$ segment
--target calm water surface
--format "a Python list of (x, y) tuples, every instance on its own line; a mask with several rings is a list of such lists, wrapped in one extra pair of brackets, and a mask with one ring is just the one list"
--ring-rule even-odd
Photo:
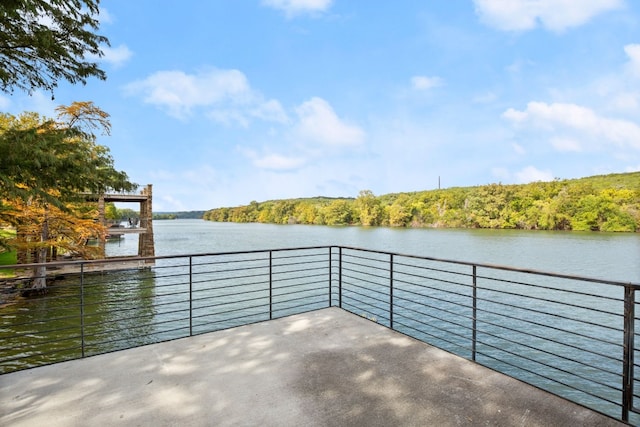
[[(218, 223), (201, 220), (165, 220), (154, 222), (154, 232), (156, 255), (175, 255), (314, 246), (341, 245), (438, 258), (528, 268), (545, 271), (624, 281), (640, 282), (640, 233), (553, 232), (514, 230), (473, 230), (340, 227), (293, 225)], [(138, 238), (134, 235), (127, 235), (119, 242), (110, 242), (107, 249), (109, 256), (136, 254)]]
[[(166, 220), (154, 222), (155, 255), (180, 255), (334, 245), (347, 246), (452, 260), (526, 268), (543, 271), (630, 282), (640, 283), (640, 233), (593, 233), (504, 230), (472, 230), (414, 229), (218, 223), (201, 220)], [(91, 349), (91, 339), (111, 342), (114, 348), (104, 346), (89, 351), (102, 352), (147, 343), (144, 337), (155, 334), (163, 340), (183, 336), (158, 330), (177, 318), (184, 318), (189, 310), (188, 301), (182, 301), (186, 307), (174, 311), (174, 299), (184, 298), (180, 293), (171, 294), (165, 282), (173, 280), (166, 271), (164, 278), (155, 277), (153, 271), (141, 271), (137, 274), (113, 272), (104, 286), (95, 288), (96, 292), (89, 285), (84, 295), (87, 347)], [(26, 349), (24, 356), (33, 358), (16, 362), (16, 367), (24, 367), (78, 356), (78, 310), (80, 298), (76, 279), (71, 278), (51, 288), (46, 298), (24, 299), (0, 309), (0, 332), (19, 335), (22, 344), (39, 348), (45, 344), (48, 354), (36, 357)], [(138, 236), (127, 235), (119, 241), (107, 242), (107, 255), (114, 256), (137, 254)], [(617, 416), (617, 410), (588, 397), (567, 395), (571, 398)], [(3, 351), (0, 345), (0, 358), (20, 356), (22, 350)], [(600, 354), (618, 353), (617, 345), (612, 350), (603, 342)], [(603, 340), (619, 343), (621, 337), (602, 336)], [(588, 303), (579, 301), (574, 294), (572, 303), (587, 307)], [(620, 396), (615, 390), (610, 396), (614, 403)], [(609, 371), (619, 373), (619, 366), (615, 363)], [(552, 385), (547, 388), (562, 395), (563, 389), (555, 390)], [(588, 370), (583, 375), (592, 375)]]

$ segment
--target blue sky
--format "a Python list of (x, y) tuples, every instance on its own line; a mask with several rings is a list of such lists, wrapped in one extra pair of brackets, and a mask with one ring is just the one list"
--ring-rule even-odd
[(49, 93), (0, 95), (0, 110), (12, 113), (35, 111), (53, 118), (56, 105), (89, 100), (111, 114), (112, 135), (99, 137), (99, 143), (109, 147), (119, 170), (125, 170), (135, 182), (154, 185), (154, 211), (200, 210), (272, 199), (322, 196), (355, 196), (365, 188), (376, 194), (437, 189), (439, 177), (442, 187), (522, 183), (640, 170), (640, 2), (629, 0), (458, 0), (454, 1), (292, 0), (230, 0), (175, 2), (167, 0), (101, 1), (100, 32), (112, 42), (100, 61), (109, 78), (104, 82), (92, 78), (85, 87), (61, 83), (52, 101)]

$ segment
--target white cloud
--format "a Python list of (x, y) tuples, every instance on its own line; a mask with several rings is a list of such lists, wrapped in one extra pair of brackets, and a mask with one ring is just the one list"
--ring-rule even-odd
[(623, 0), (488, 0), (474, 0), (476, 12), (484, 23), (500, 30), (511, 31), (521, 31), (534, 29), (540, 24), (547, 29), (556, 32), (561, 32), (569, 28), (583, 25), (599, 14), (623, 7)]
[(596, 79), (589, 85), (582, 84), (571, 89), (559, 90), (554, 90), (556, 99), (577, 99), (592, 105), (597, 105), (600, 110), (610, 115), (620, 115), (624, 117), (640, 117), (640, 44), (628, 44), (623, 47), (628, 60), (608, 73)]
[(166, 109), (170, 115), (181, 118), (189, 114), (193, 108), (210, 106), (226, 102), (240, 104), (249, 102), (254, 96), (245, 75), (241, 72), (233, 69), (229, 70), (212, 69), (198, 74), (188, 74), (182, 71), (159, 71), (142, 80), (136, 81), (124, 87), (128, 93), (142, 95), (144, 102)]
[(365, 132), (359, 127), (355, 125), (347, 123), (338, 117), (329, 103), (323, 99), (315, 97), (305, 102), (296, 109), (299, 119), (295, 129), (296, 137), (306, 140), (314, 141), (323, 144), (335, 146), (348, 146), (361, 144), (365, 138)]
[(99, 20), (101, 24), (107, 23), (110, 24), (114, 22), (113, 18), (106, 8), (102, 7), (99, 8), (98, 20)]
[(443, 85), (443, 80), (439, 77), (417, 76), (412, 76), (411, 81), (412, 87), (417, 90), (428, 90)]
[(540, 170), (532, 166), (528, 166), (520, 171), (515, 173), (515, 176), (518, 183), (527, 183), (541, 181), (547, 182), (548, 181), (553, 181), (554, 178), (552, 172), (548, 170)]
[(257, 118), (265, 121), (285, 124), (289, 122), (289, 118), (280, 103), (276, 100), (271, 100), (264, 102), (258, 102), (259, 96), (255, 95), (256, 100), (250, 105), (244, 105), (239, 108), (226, 106), (222, 109), (215, 109), (207, 113), (207, 116), (213, 120), (226, 125), (231, 125), (236, 124), (241, 126), (247, 128), (251, 122), (251, 118)]
[(519, 124), (525, 121), (528, 117), (526, 112), (516, 110), (512, 108), (510, 108), (502, 114), (502, 117), (508, 120), (517, 124)]
[(611, 108), (615, 110), (624, 111), (637, 111), (640, 106), (639, 102), (640, 98), (640, 94), (636, 93), (619, 93), (612, 96), (610, 103)]
[(333, 2), (333, 0), (263, 0), (262, 4), (269, 7), (284, 11), (287, 17), (291, 17), (307, 13), (316, 13), (323, 12), (329, 9)]
[(116, 67), (120, 67), (121, 66), (132, 57), (133, 53), (126, 45), (122, 44), (115, 48), (103, 47), (102, 50), (104, 55), (100, 58), (96, 56), (96, 60), (109, 63)]
[(86, 56), (88, 60), (89, 59), (93, 61), (109, 63), (110, 64), (117, 68), (121, 66), (126, 62), (132, 57), (133, 53), (126, 45), (122, 44), (117, 47), (113, 48), (106, 46), (101, 47), (102, 53), (103, 51), (103, 56), (101, 57), (97, 55), (90, 54)]
[(289, 122), (289, 119), (284, 109), (280, 103), (276, 100), (269, 100), (258, 105), (250, 109), (250, 114), (255, 117), (259, 118), (266, 121), (284, 123), (282, 124)]
[[(621, 147), (627, 147), (640, 150), (640, 126), (633, 122), (626, 120), (601, 117), (592, 110), (575, 104), (563, 103), (555, 103), (549, 104), (541, 102), (529, 102), (525, 111), (510, 109), (503, 113), (503, 117), (512, 122), (519, 128), (531, 128), (549, 132), (554, 135), (556, 148), (571, 149), (571, 151), (579, 151), (584, 144), (601, 145), (609, 142)], [(572, 138), (571, 144), (567, 144), (568, 139), (562, 140), (557, 138)]]
[(249, 126), (250, 121), (248, 116), (243, 112), (237, 109), (216, 109), (208, 112), (206, 115), (209, 118), (219, 123), (229, 126), (231, 126), (235, 124), (245, 128)]
[(182, 71), (162, 71), (154, 73), (145, 79), (129, 83), (124, 89), (128, 94), (141, 96), (144, 102), (158, 107), (166, 111), (169, 115), (183, 120), (192, 113), (194, 109), (202, 109), (207, 110), (205, 115), (211, 119), (227, 125), (236, 124), (247, 128), (253, 118), (265, 121), (285, 124), (289, 122), (289, 118), (279, 101), (273, 99), (267, 100), (258, 92), (252, 89), (245, 75), (241, 71), (233, 69), (224, 70), (216, 68), (194, 74), (188, 74)]
[(640, 76), (640, 44), (629, 44), (624, 47), (625, 52), (628, 56), (630, 60), (628, 66), (632, 74), (636, 76)]

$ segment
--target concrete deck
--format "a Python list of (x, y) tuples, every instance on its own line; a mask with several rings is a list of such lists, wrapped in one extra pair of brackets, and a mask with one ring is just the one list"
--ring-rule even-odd
[(332, 308), (277, 320), (4, 375), (0, 377), (0, 425), (5, 426), (418, 426), (612, 426), (624, 424), (498, 373), (392, 331), (374, 323), (336, 308)]

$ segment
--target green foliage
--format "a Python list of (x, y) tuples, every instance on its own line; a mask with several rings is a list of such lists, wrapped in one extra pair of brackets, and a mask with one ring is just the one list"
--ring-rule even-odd
[[(15, 238), (16, 234), (15, 229), (6, 229), (0, 228), (0, 250), (0, 265), (15, 265), (17, 262), (17, 251), (12, 249), (5, 243), (10, 239)], [(0, 277), (10, 277), (15, 274), (15, 270), (11, 269), (0, 269)]]
[[(17, 253), (14, 249), (13, 251), (0, 252), (0, 266), (5, 265), (15, 265), (17, 262)], [(11, 269), (7, 268), (4, 269), (0, 268), (0, 278), (4, 278), (13, 277), (15, 274), (15, 269)]]
[(360, 191), (359, 195), (355, 201), (354, 205), (355, 211), (360, 215), (357, 215), (360, 224), (366, 226), (376, 226), (381, 224), (383, 216), (383, 209), (379, 199), (369, 190)]
[(139, 212), (130, 208), (118, 208), (116, 211), (116, 216), (112, 219), (121, 220), (127, 220), (131, 218), (139, 218), (140, 216)]
[(329, 225), (348, 225), (354, 223), (354, 211), (352, 208), (353, 203), (347, 200), (335, 200), (330, 204), (323, 207), (322, 212), (323, 212), (324, 224)]
[(579, 179), (514, 185), (493, 184), (482, 186), (385, 195), (377, 197), (369, 190), (362, 190), (356, 199), (338, 199), (320, 198), (279, 200), (260, 203), (253, 201), (250, 205), (231, 208), (212, 209), (204, 214), (204, 219), (214, 221), (288, 223), (332, 225), (354, 225), (408, 227), (490, 228), (638, 232), (640, 228), (640, 172), (597, 176)]
[(206, 211), (180, 211), (176, 212), (167, 212), (174, 215), (178, 219), (202, 219), (205, 212)]
[[(0, 114), (0, 225), (40, 226), (40, 241), (49, 241), (48, 223), (46, 212), (51, 208), (56, 208), (78, 221), (73, 225), (69, 217), (64, 220), (70, 222), (66, 228), (71, 229), (79, 236), (92, 227), (93, 220), (81, 226), (86, 218), (78, 206), (78, 202), (85, 202), (86, 193), (99, 194), (109, 191), (130, 191), (138, 187), (129, 180), (125, 172), (116, 170), (108, 148), (97, 144), (93, 130), (100, 129), (107, 133), (110, 127), (107, 114), (89, 102), (75, 102), (69, 106), (58, 107), (58, 121), (51, 120), (34, 113), (25, 113), (19, 116)], [(29, 218), (23, 214), (33, 208), (33, 213), (39, 208), (46, 213)], [(0, 238), (0, 243), (6, 243), (5, 239)]]
[(16, 256), (16, 251), (14, 250), (10, 251), (0, 252), (0, 265), (15, 265), (17, 257)]
[(159, 214), (154, 214), (153, 217), (154, 220), (170, 220), (177, 219), (177, 215), (176, 214), (166, 213), (161, 213)]
[(64, 79), (71, 83), (85, 83), (89, 77), (106, 78), (104, 71), (100, 69), (96, 63), (87, 59), (102, 56), (101, 45), (110, 45), (106, 37), (95, 34), (99, 27), (97, 16), (99, 12), (99, 0), (3, 0), (0, 4), (0, 90), (11, 93), (16, 88), (30, 93), (37, 89), (43, 89), (52, 92), (59, 80)]
[(120, 218), (119, 215), (118, 209), (115, 205), (114, 203), (106, 203), (105, 206), (105, 218), (108, 220), (116, 220)]
[[(65, 121), (58, 122), (42, 117), (35, 113), (25, 113), (17, 117), (9, 114), (0, 114), (0, 199), (18, 198), (26, 201), (32, 198), (38, 199), (62, 208), (65, 202), (81, 198), (80, 193), (87, 192), (98, 194), (108, 190), (123, 191), (130, 191), (136, 188), (136, 184), (130, 182), (126, 173), (114, 169), (114, 162), (107, 147), (96, 144), (92, 128), (96, 124), (91, 117), (96, 117), (97, 123), (104, 123), (104, 130), (108, 131), (107, 115), (91, 103), (78, 102), (66, 107), (59, 107), (59, 117)], [(78, 106), (86, 108), (79, 111)]]

